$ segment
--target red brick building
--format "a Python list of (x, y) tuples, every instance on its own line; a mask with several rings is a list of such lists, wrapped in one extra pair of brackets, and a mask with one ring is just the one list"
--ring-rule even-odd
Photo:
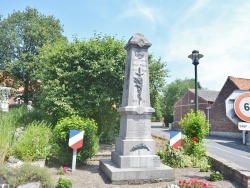
[(228, 137), (241, 138), (242, 136), (242, 131), (239, 131), (238, 126), (233, 123), (226, 115), (226, 107), (225, 100), (231, 95), (234, 90), (250, 90), (250, 79), (241, 78), (237, 78), (230, 76), (227, 79), (218, 96), (212, 107), (210, 115), (210, 125), (211, 123), (210, 135), (215, 135)]
[[(227, 79), (220, 92), (216, 91), (204, 90), (198, 90), (198, 99), (199, 107), (198, 109), (203, 111), (210, 123), (211, 124), (210, 135), (222, 136), (226, 137), (237, 138), (243, 138), (243, 133), (239, 130), (237, 125), (232, 122), (226, 115), (226, 105), (225, 101), (235, 90), (239, 90), (250, 91), (250, 79), (242, 78), (238, 78), (230, 76)], [(182, 129), (181, 128), (178, 123), (182, 117), (191, 110), (195, 108), (195, 93), (194, 89), (190, 89), (174, 104), (174, 129), (178, 130)]]
[[(179, 125), (179, 121), (183, 118), (186, 113), (190, 112), (191, 109), (195, 110), (195, 90), (193, 89), (189, 89), (174, 105), (174, 129), (178, 130), (182, 128)], [(218, 91), (206, 90), (200, 90), (199, 88), (198, 93), (198, 109), (203, 111), (209, 121), (210, 117), (209, 113), (212, 106), (219, 93)]]

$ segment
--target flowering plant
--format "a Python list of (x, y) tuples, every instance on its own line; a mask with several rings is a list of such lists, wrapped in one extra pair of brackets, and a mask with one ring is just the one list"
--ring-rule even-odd
[(67, 172), (69, 168), (67, 167), (63, 167), (63, 171), (66, 173)]
[(199, 141), (198, 140), (198, 138), (194, 136), (193, 138), (192, 136), (192, 140), (195, 142)]
[(211, 182), (203, 180), (200, 180), (196, 178), (193, 178), (189, 180), (180, 180), (178, 184), (179, 187), (182, 188), (215, 188), (215, 187)]
[(63, 175), (67, 173), (66, 172), (70, 169), (67, 167), (62, 167), (62, 166), (58, 169), (60, 170), (56, 173), (59, 175)]

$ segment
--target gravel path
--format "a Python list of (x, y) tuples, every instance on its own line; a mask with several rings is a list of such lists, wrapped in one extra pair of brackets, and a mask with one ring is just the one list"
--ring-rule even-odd
[[(48, 167), (55, 182), (56, 183), (60, 177), (71, 180), (73, 184), (73, 188), (162, 188), (167, 186), (165, 185), (177, 184), (179, 180), (187, 180), (191, 178), (197, 178), (206, 180), (210, 177), (210, 172), (199, 172), (200, 168), (180, 168), (182, 169), (176, 168), (175, 171), (175, 181), (169, 182), (164, 182), (147, 184), (139, 185), (112, 185), (105, 175), (100, 171), (98, 163), (95, 162), (90, 165), (81, 166), (76, 168), (75, 172), (68, 172), (64, 175), (57, 175), (58, 170), (60, 166)], [(241, 188), (241, 186), (235, 182), (227, 180), (220, 181), (212, 182), (218, 188)], [(156, 139), (156, 146), (159, 150), (164, 143), (164, 140)], [(104, 151), (101, 148), (100, 152), (110, 152), (110, 147), (105, 147)]]
[[(139, 185), (112, 185), (106, 177), (102, 172), (100, 172), (98, 165), (89, 165), (85, 166), (77, 167), (76, 171), (72, 172), (67, 172), (67, 174), (63, 175), (60, 176), (56, 174), (58, 172), (58, 168), (54, 167), (49, 169), (50, 170), (55, 182), (57, 182), (58, 178), (60, 177), (71, 180), (73, 184), (73, 188), (162, 188), (167, 186), (165, 185), (176, 184), (180, 180), (188, 179), (192, 178), (207, 179), (209, 178), (209, 172), (199, 172), (199, 168), (189, 168), (175, 169), (175, 181), (169, 182), (164, 182), (147, 184)], [(231, 182), (227, 180), (223, 180), (221, 181), (217, 181), (213, 183), (216, 187), (221, 188), (241, 188), (239, 185), (234, 182)]]
[[(162, 188), (167, 186), (165, 185), (176, 184), (177, 184), (179, 180), (194, 178), (204, 179), (205, 180), (209, 178), (210, 173), (206, 172), (199, 172), (199, 168), (191, 168), (175, 169), (175, 181), (169, 182), (164, 182), (147, 184), (139, 185), (112, 185), (108, 179), (106, 177), (99, 169), (98, 165), (87, 165), (85, 166), (77, 167), (76, 171), (72, 172), (68, 172), (64, 175), (57, 175), (58, 169), (59, 171), (59, 166), (55, 167), (48, 167), (51, 174), (53, 178), (55, 185), (60, 177), (71, 180), (73, 184), (73, 188)], [(213, 183), (217, 188), (241, 188), (241, 186), (237, 183), (226, 180), (221, 180), (223, 181), (217, 181)], [(2, 183), (7, 183), (0, 177), (0, 183), (1, 181), (0, 188)]]

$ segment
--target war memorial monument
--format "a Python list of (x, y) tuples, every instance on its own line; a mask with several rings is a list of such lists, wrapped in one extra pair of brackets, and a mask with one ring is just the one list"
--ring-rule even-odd
[(100, 160), (99, 166), (101, 170), (113, 184), (134, 183), (143, 183), (165, 181), (170, 181), (174, 180), (174, 169), (161, 163), (160, 158), (156, 154), (155, 142), (151, 135), (151, 115), (155, 110), (150, 105), (149, 79), (148, 58), (148, 48), (152, 45), (142, 34), (136, 33), (129, 40), (125, 47), (127, 54), (122, 101), (122, 105), (118, 110), (121, 117), (120, 120), (120, 128), (119, 135), (116, 139), (115, 146), (115, 151), (112, 152), (111, 159), (106, 159)]

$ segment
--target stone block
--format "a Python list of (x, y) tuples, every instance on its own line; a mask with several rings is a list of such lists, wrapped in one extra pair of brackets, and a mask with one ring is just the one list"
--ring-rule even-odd
[(119, 168), (112, 160), (108, 159), (102, 159), (104, 160), (100, 160), (99, 167), (101, 171), (105, 173), (107, 177), (112, 183), (113, 184), (128, 184), (132, 182), (136, 184), (147, 183), (157, 182), (166, 181), (173, 181), (175, 178), (175, 173), (174, 169), (168, 166), (162, 164), (161, 163), (159, 167), (143, 168)]
[(120, 155), (115, 152), (112, 152), (111, 160), (112, 158), (112, 160), (118, 167), (123, 168), (142, 168), (159, 167), (160, 165), (160, 160), (159, 156), (155, 155), (147, 155), (139, 156), (141, 155), (133, 156), (128, 156)]

